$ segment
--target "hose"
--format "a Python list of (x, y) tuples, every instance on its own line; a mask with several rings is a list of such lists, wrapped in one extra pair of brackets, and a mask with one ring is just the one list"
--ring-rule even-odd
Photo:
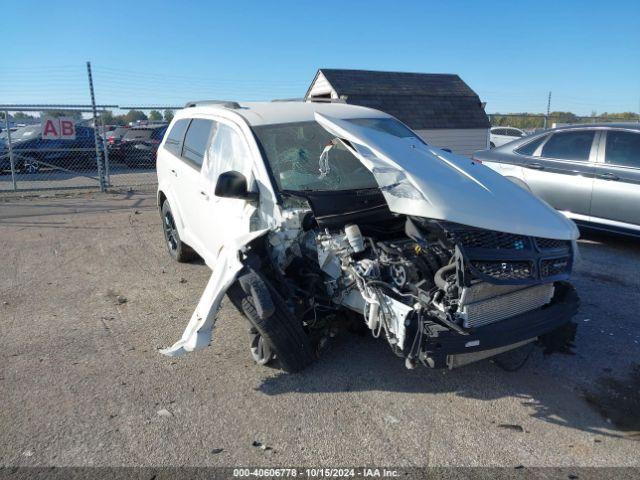
[(444, 266), (437, 270), (434, 276), (434, 280), (436, 285), (441, 289), (445, 290), (447, 285), (446, 280), (444, 276), (455, 270), (456, 266), (455, 262), (450, 264)]

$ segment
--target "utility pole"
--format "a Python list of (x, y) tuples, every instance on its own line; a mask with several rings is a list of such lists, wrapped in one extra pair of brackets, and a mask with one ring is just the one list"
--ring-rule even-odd
[(551, 98), (552, 93), (553, 92), (549, 91), (548, 96), (547, 108), (546, 113), (544, 120), (544, 129), (546, 129), (550, 112)]
[(101, 191), (104, 192), (106, 189), (104, 174), (102, 164), (101, 154), (99, 144), (99, 142), (97, 112), (92, 76), (91, 65), (89, 61), (86, 61), (87, 69), (92, 109), (94, 132), (94, 138), (98, 176)]

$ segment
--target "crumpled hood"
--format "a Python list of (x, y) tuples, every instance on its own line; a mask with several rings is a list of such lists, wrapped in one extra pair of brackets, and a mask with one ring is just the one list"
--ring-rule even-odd
[(402, 138), (374, 129), (360, 126), (346, 120), (331, 117), (315, 112), (315, 120), (332, 134), (349, 142), (356, 148), (360, 160), (374, 175), (392, 212), (449, 221), (480, 228), (530, 236), (568, 240), (576, 240), (579, 234), (575, 224), (529, 192), (485, 166), (469, 159), (455, 155), (427, 145), (413, 138)]

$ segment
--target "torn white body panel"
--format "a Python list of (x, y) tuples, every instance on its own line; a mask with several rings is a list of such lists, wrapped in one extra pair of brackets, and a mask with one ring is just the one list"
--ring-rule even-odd
[(190, 320), (180, 340), (170, 347), (159, 351), (163, 354), (169, 356), (181, 356), (188, 352), (203, 348), (210, 344), (213, 329), (217, 313), (223, 298), (227, 290), (235, 280), (243, 266), (239, 258), (241, 251), (247, 244), (265, 234), (269, 230), (263, 229), (242, 236), (224, 247), (219, 256), (206, 287)]
[(467, 159), (431, 147), (414, 138), (402, 138), (371, 128), (360, 126), (352, 122), (315, 112), (315, 120), (331, 133), (348, 141), (355, 147), (363, 164), (373, 173), (381, 188), (391, 211), (398, 213), (453, 222), (485, 229), (548, 238), (571, 240), (578, 238), (578, 230), (574, 224), (545, 203), (485, 166)]

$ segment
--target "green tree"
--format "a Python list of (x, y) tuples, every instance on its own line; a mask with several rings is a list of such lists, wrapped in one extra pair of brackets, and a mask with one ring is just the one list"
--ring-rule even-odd
[(68, 117), (72, 118), (76, 120), (82, 120), (82, 112), (75, 110), (45, 110), (41, 112), (41, 116), (47, 116), (55, 118), (64, 117)]
[(115, 118), (112, 111), (104, 110), (106, 111), (101, 111), (98, 116), (101, 122), (105, 125), (111, 125), (115, 123)]
[(159, 111), (155, 110), (151, 110), (149, 114), (148, 119), (153, 122), (160, 122), (163, 120), (163, 116), (162, 115)]
[(164, 111), (164, 120), (167, 122), (171, 122), (174, 116), (174, 114), (173, 110), (167, 109), (165, 110)]
[(27, 114), (23, 112), (16, 112), (13, 116), (14, 120), (31, 120), (35, 118), (35, 116)]
[(148, 118), (145, 114), (145, 113), (139, 110), (131, 110), (125, 114), (124, 119), (126, 123), (134, 123), (138, 121), (141, 121), (149, 119)]

